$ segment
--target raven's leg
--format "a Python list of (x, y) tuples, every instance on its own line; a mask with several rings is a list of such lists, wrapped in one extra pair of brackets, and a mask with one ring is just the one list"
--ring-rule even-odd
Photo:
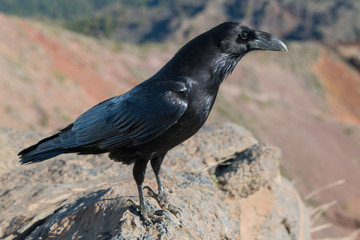
[[(147, 160), (145, 161), (136, 161), (134, 165), (133, 171), (133, 175), (137, 185), (139, 197), (140, 205), (140, 211), (146, 223), (151, 224), (151, 219), (156, 220), (163, 220), (164, 218), (165, 217), (155, 215), (149, 208), (146, 203), (144, 197), (142, 184), (144, 180), (145, 176), (145, 172), (148, 161)], [(135, 208), (139, 207), (131, 200), (130, 200)]]
[(165, 209), (169, 210), (171, 212), (176, 215), (179, 211), (180, 209), (176, 207), (169, 202), (167, 198), (163, 187), (162, 184), (160, 176), (160, 171), (161, 165), (165, 156), (165, 153), (164, 155), (151, 159), (151, 164), (153, 171), (154, 171), (158, 187), (158, 194), (156, 194), (149, 186), (143, 187), (148, 189), (148, 194), (157, 200), (157, 201), (162, 208)]

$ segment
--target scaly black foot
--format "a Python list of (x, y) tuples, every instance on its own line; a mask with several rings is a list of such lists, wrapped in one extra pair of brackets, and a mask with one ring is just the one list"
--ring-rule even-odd
[(146, 186), (143, 188), (148, 190), (148, 194), (156, 200), (162, 209), (165, 209), (176, 215), (181, 211), (181, 209), (171, 204), (167, 198), (165, 194), (165, 192), (161, 191), (157, 195), (150, 187)]
[(146, 205), (142, 206), (135, 203), (133, 200), (129, 199), (128, 198), (128, 202), (130, 202), (132, 207), (136, 208), (141, 214), (147, 224), (150, 225), (152, 224), (152, 220), (157, 221), (162, 221), (166, 218), (163, 216), (156, 215), (162, 212), (160, 211), (162, 210), (152, 210)]

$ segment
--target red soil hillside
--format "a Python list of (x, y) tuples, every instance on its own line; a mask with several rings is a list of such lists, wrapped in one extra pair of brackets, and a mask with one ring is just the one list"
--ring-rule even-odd
[(360, 77), (359, 72), (345, 64), (340, 58), (330, 54), (326, 51), (322, 51), (317, 64), (314, 67), (315, 71), (322, 81), (326, 88), (326, 96), (328, 101), (331, 105), (331, 108), (335, 117), (340, 121), (356, 124), (360, 125)]
[(27, 22), (23, 21), (19, 21), (20, 25), (24, 31), (29, 40), (40, 45), (45, 51), (48, 57), (51, 59), (52, 65), (55, 71), (64, 73), (69, 78), (73, 80), (83, 88), (87, 95), (94, 99), (96, 102), (107, 99), (110, 92), (116, 87), (115, 82), (108, 81), (101, 77), (94, 67), (90, 66), (95, 64), (96, 59), (92, 59), (93, 57), (85, 52), (83, 48), (79, 50), (80, 46), (74, 46), (70, 48), (54, 38), (51, 38), (46, 36)]
[[(0, 24), (4, 27), (0, 28), (0, 70), (1, 74), (0, 83), (0, 125), (23, 129), (31, 128), (41, 132), (52, 132), (57, 128), (62, 127), (74, 120), (74, 118), (90, 107), (101, 101), (124, 92), (136, 85), (140, 80), (150, 76), (163, 63), (162, 59), (165, 54), (167, 60), (170, 56), (166, 52), (156, 54), (160, 60), (149, 62), (144, 59), (145, 54), (130, 45), (128, 50), (126, 45), (122, 46), (109, 43), (107, 47), (92, 39), (71, 33), (62, 29), (54, 28), (12, 17), (8, 17), (0, 14)], [(121, 54), (114, 54), (114, 48), (117, 52), (121, 51)]]

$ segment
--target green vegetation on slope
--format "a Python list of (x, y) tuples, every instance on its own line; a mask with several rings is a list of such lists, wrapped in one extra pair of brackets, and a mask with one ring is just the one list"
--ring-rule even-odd
[[(127, 31), (135, 31), (140, 32), (140, 35), (146, 35), (139, 38), (130, 37), (132, 41), (141, 42), (147, 41), (142, 39), (148, 37), (145, 29), (150, 29), (158, 34), (162, 32), (171, 33), (164, 25), (165, 22), (170, 22), (168, 18), (174, 19), (192, 15), (204, 6), (205, 0), (194, 1), (186, 0), (169, 1), (163, 0), (65, 0), (59, 1), (37, 0), (28, 0), (24, 1), (18, 0), (3, 0), (0, 5), (0, 12), (16, 15), (23, 17), (32, 17), (49, 19), (57, 21), (63, 24), (68, 29), (88, 35), (98, 37), (111, 37), (121, 26), (125, 26)], [(155, 11), (147, 11), (152, 8)]]
[(129, 8), (150, 7), (156, 6), (161, 8), (164, 7), (172, 7), (184, 3), (189, 3), (192, 1), (186, 0), (175, 1), (155, 0), (75, 0), (63, 0), (59, 1), (39, 0), (2, 0), (0, 6), (0, 12), (17, 15), (24, 17), (44, 17), (52, 19), (62, 20), (66, 21), (75, 19), (81, 17), (88, 16), (99, 12), (107, 8), (111, 8), (114, 6), (120, 6)]
[(42, 17), (61, 20), (71, 19), (78, 16), (83, 16), (91, 13), (97, 10), (95, 7), (96, 2), (103, 4), (110, 1), (81, 0), (75, 0), (77, 1), (69, 0), (54, 1), (42, 0), (28, 0), (24, 1), (18, 0), (2, 0), (0, 6), (0, 11), (5, 13), (10, 14), (18, 15), (24, 17)]
[[(273, 0), (269, 1), (257, 0), (222, 0), (213, 5), (211, 1), (199, 0), (195, 1), (187, 0), (168, 1), (162, 0), (68, 0), (55, 1), (43, 0), (2, 0), (0, 6), (0, 12), (18, 15), (24, 17), (36, 17), (52, 19), (62, 23), (71, 30), (98, 37), (112, 37), (119, 41), (141, 42), (158, 41), (164, 41), (180, 30), (184, 39), (196, 28), (181, 26), (183, 22), (192, 21), (194, 24), (211, 27), (219, 22), (210, 14), (215, 11), (223, 20), (246, 22), (254, 28), (265, 29), (282, 38), (294, 40), (302, 40), (315, 39), (331, 43), (338, 42), (352, 42), (360, 40), (360, 2), (356, 0), (319, 0), (305, 1)], [(198, 22), (194, 15), (206, 15), (207, 22)]]

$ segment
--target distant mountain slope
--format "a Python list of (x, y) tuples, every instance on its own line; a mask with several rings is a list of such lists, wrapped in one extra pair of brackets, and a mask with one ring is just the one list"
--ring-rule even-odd
[[(155, 68), (159, 68), (162, 62), (148, 62), (143, 59), (144, 54), (134, 47), (112, 43), (105, 43), (109, 47), (105, 47), (97, 41), (60, 28), (54, 28), (42, 24), (30, 23), (24, 20), (0, 14), (0, 24), (4, 27), (0, 27), (0, 116), (1, 114), (0, 125), (14, 127), (12, 128), (33, 129), (42, 132), (52, 132), (58, 128), (63, 127), (75, 119), (75, 117), (100, 101), (125, 92), (152, 74)], [(169, 58), (169, 53), (159, 53), (158, 57), (165, 55)]]
[[(284, 168), (283, 174), (292, 178), (303, 196), (339, 179), (344, 179), (346, 183), (310, 198), (308, 203), (317, 205), (335, 200), (339, 203), (326, 212), (327, 221), (331, 221), (335, 227), (329, 230), (318, 233), (318, 237), (344, 236), (346, 232), (358, 228), (360, 220), (359, 192), (360, 172), (360, 118), (359, 113), (360, 85), (359, 73), (345, 62), (333, 49), (318, 43), (302, 42), (288, 42), (289, 53), (259, 52), (250, 54), (243, 59), (232, 74), (221, 86), (219, 95), (209, 121), (230, 121), (244, 125), (253, 131), (259, 139), (281, 147), (283, 154), (282, 164)], [(70, 123), (81, 113), (95, 104), (105, 99), (124, 92), (152, 75), (171, 58), (180, 45), (162, 44), (147, 44), (139, 46), (90, 38), (55, 26), (25, 20), (0, 14), (0, 119), (0, 126), (22, 129), (34, 129), (41, 133), (48, 134)], [(204, 9), (215, 18), (221, 18), (211, 4)], [(203, 14), (195, 17), (197, 21), (204, 21)], [(356, 44), (350, 48), (359, 49)]]
[(315, 39), (332, 43), (337, 42), (352, 42), (360, 40), (360, 2), (356, 0), (310, 0), (302, 1), (280, 0), (212, 0), (208, 1), (202, 0), (197, 1), (181, 0), (176, 1), (154, 0), (116, 0), (108, 1), (84, 0), (76, 1), (66, 0), (62, 1), (30, 0), (25, 1), (15, 0), (4, 0), (0, 5), (0, 11), (10, 14), (15, 14), (27, 17), (43, 17), (61, 21), (70, 29), (90, 35), (100, 37), (111, 37), (119, 41), (140, 42), (154, 42), (170, 40), (181, 41), (202, 32), (203, 28), (208, 28), (223, 21), (240, 21), (257, 28), (266, 30), (286, 39), (299, 40)]

